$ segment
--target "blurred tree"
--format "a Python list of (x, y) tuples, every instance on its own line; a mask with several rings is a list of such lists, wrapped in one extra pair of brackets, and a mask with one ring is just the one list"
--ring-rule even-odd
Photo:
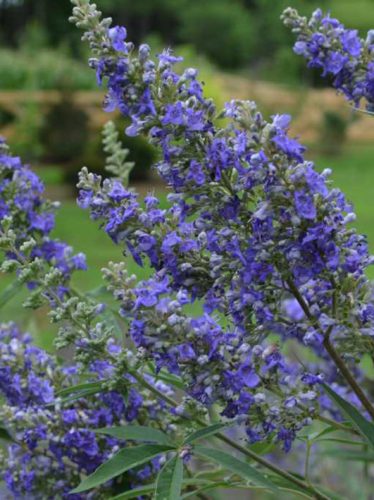
[[(226, 68), (237, 68), (251, 64), (251, 68), (262, 67), (264, 61), (268, 61), (269, 68), (284, 48), (292, 43), (292, 38), (288, 30), (284, 29), (279, 17), (284, 7), (291, 5), (308, 14), (318, 5), (326, 9), (331, 6), (333, 0), (137, 0), (96, 0), (105, 15), (113, 16), (116, 24), (125, 24), (128, 30), (130, 39), (138, 43), (148, 38), (150, 34), (157, 34), (163, 45), (190, 44), (199, 52), (206, 55), (215, 63)], [(77, 55), (81, 56), (80, 34), (66, 21), (71, 11), (71, 0), (0, 0), (0, 43), (14, 46), (24, 41), (24, 33), (28, 25), (38, 23), (46, 35), (46, 43), (53, 46), (59, 46), (62, 42)]]
[(228, 0), (215, 0), (214, 2), (197, 0), (192, 2), (190, 1), (181, 21), (181, 38), (193, 41), (200, 50), (221, 66), (228, 68), (235, 68), (247, 63), (251, 57), (255, 57), (254, 49), (256, 42), (255, 24), (249, 11), (245, 10), (241, 3)]
[(137, 43), (141, 42), (151, 33), (157, 33), (166, 42), (171, 43), (177, 41), (178, 34), (177, 29), (181, 17), (186, 8), (188, 8), (187, 0), (143, 0), (139, 1), (129, 0), (121, 0), (121, 3), (116, 0), (104, 0), (100, 2), (100, 6), (106, 14), (111, 15), (116, 18), (116, 23), (126, 25), (128, 29), (130, 38)]
[(88, 117), (85, 111), (79, 108), (75, 103), (69, 91), (64, 91), (62, 95), (62, 101), (51, 107), (45, 118), (44, 125), (41, 129), (40, 134), (40, 140), (46, 151), (45, 160), (55, 162), (73, 162), (82, 155), (86, 144), (89, 138)]

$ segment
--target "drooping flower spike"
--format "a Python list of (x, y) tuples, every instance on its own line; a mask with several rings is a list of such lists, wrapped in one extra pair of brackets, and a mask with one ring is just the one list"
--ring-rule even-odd
[(297, 38), (294, 48), (295, 53), (304, 57), (308, 62), (308, 66), (320, 68), (323, 76), (328, 78), (332, 81), (332, 85), (356, 106), (364, 105), (369, 112), (374, 112), (374, 30), (369, 31), (365, 39), (360, 38), (358, 31), (347, 28), (336, 19), (322, 13), (321, 9), (317, 9), (309, 19), (298, 14), (297, 10), (289, 8), (282, 13), (282, 18), (286, 26), (290, 28)]

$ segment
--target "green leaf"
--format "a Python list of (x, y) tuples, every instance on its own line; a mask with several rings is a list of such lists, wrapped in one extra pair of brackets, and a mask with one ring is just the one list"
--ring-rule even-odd
[(352, 405), (340, 396), (334, 391), (330, 387), (323, 383), (322, 385), (325, 390), (330, 397), (351, 422), (358, 431), (368, 442), (374, 448), (374, 425), (363, 417), (359, 411)]
[(266, 441), (262, 442), (257, 442), (249, 446), (249, 449), (258, 455), (264, 455), (270, 453), (276, 446), (273, 442), (269, 442)]
[(156, 485), (155, 483), (152, 484), (127, 491), (116, 496), (111, 498), (110, 500), (124, 500), (141, 497), (142, 496), (155, 491)]
[[(130, 499), (141, 496), (141, 495), (155, 492), (156, 488), (156, 482), (151, 484), (143, 487), (141, 487), (121, 493), (110, 499), (111, 500), (125, 500)], [(201, 481), (197, 479), (188, 479), (183, 482), (183, 486), (189, 486), (199, 484), (206, 484), (206, 481)]]
[(57, 395), (62, 397), (75, 393), (86, 392), (87, 390), (96, 389), (101, 389), (105, 381), (103, 379), (99, 381), (82, 383), (77, 385), (68, 387), (61, 390), (57, 392)]
[(155, 500), (177, 500), (181, 498), (181, 493), (183, 477), (183, 462), (181, 458), (177, 457), (174, 457), (166, 463), (159, 473), (157, 479), (155, 495)]
[(242, 484), (232, 483), (223, 481), (219, 481), (221, 482), (212, 483), (190, 492), (186, 493), (182, 496), (182, 499), (193, 497), (197, 498), (200, 493), (203, 493), (209, 490), (212, 490), (220, 488), (229, 489), (245, 489), (246, 491), (251, 490), (263, 490), (263, 487), (255, 487), (251, 488), (248, 484)]
[(314, 493), (309, 493), (303, 489), (300, 488), (281, 476), (276, 475), (271, 475), (270, 478), (281, 490), (283, 490), (291, 492), (296, 495), (302, 496), (304, 498), (314, 499), (315, 498), (313, 494)]
[(126, 447), (117, 452), (114, 456), (97, 468), (94, 473), (83, 480), (78, 487), (71, 491), (71, 493), (79, 493), (94, 488), (127, 471), (150, 460), (160, 454), (171, 450), (172, 446), (156, 445), (141, 445), (136, 447), (130, 448)]
[(86, 293), (87, 296), (96, 298), (105, 295), (111, 295), (108, 291), (107, 287), (105, 285), (101, 285), (91, 290)]
[(5, 426), (4, 428), (2, 421), (0, 424), (0, 438), (1, 440), (13, 442), (14, 440), (13, 438)]
[(214, 461), (233, 472), (244, 478), (273, 491), (277, 492), (279, 491), (276, 485), (256, 469), (245, 462), (219, 450), (197, 446), (194, 449), (197, 454)]
[(160, 380), (181, 390), (185, 390), (186, 388), (184, 384), (180, 378), (172, 374), (166, 373), (162, 371), (158, 372), (157, 373), (154, 367), (154, 366), (149, 363), (148, 365), (150, 368), (149, 374), (156, 380)]
[(109, 435), (118, 439), (126, 440), (130, 440), (150, 442), (154, 442), (160, 444), (173, 446), (168, 436), (163, 432), (157, 429), (151, 427), (131, 425), (126, 425), (128, 426), (123, 426), (107, 428), (97, 429), (93, 431), (97, 433)]
[[(103, 387), (104, 381), (91, 382), (79, 384), (75, 386), (69, 387), (58, 392), (57, 395), (61, 398), (59, 403), (64, 405), (69, 404), (81, 398), (93, 395), (104, 391)], [(45, 406), (48, 407), (53, 407), (57, 402), (53, 402)], [(66, 397), (62, 397), (61, 396), (67, 395)]]
[(339, 460), (357, 461), (370, 462), (374, 462), (374, 453), (366, 452), (362, 451), (350, 450), (334, 449), (336, 450), (327, 450), (320, 454), (333, 457)]
[(0, 294), (0, 309), (4, 307), (9, 301), (19, 293), (22, 288), (23, 284), (22, 283), (18, 281), (14, 281), (14, 282), (7, 286), (4, 291)]
[(320, 431), (315, 432), (305, 437), (310, 441), (314, 441), (328, 434), (333, 433), (338, 431), (337, 429), (332, 426), (327, 426), (329, 427), (326, 427)]
[(217, 433), (221, 430), (229, 425), (233, 425), (232, 424), (222, 423), (217, 423), (191, 433), (185, 438), (184, 443), (185, 444), (189, 444), (197, 440), (201, 439), (206, 438)]
[(107, 307), (101, 315), (103, 321), (105, 322), (105, 326), (111, 329), (112, 334), (119, 340), (123, 341), (124, 333), (122, 327), (117, 317), (117, 313), (111, 309)]
[(365, 445), (366, 447), (366, 442), (349, 440), (350, 439), (336, 438), (321, 438), (316, 441), (316, 442), (321, 443), (336, 443), (348, 445), (357, 446), (361, 446)]

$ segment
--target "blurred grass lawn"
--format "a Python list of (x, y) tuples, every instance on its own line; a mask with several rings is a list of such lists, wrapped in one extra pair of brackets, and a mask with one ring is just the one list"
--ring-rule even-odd
[[(333, 157), (317, 157), (311, 153), (319, 170), (330, 167), (334, 170), (331, 179), (335, 187), (339, 187), (354, 204), (357, 215), (356, 227), (361, 232), (367, 235), (372, 253), (374, 250), (374, 146), (352, 146), (346, 148), (341, 156)], [(81, 290), (86, 291), (97, 287), (102, 283), (100, 270), (111, 260), (118, 261), (123, 259), (121, 248), (113, 244), (96, 222), (90, 220), (88, 212), (80, 209), (72, 199), (64, 202), (58, 214), (54, 236), (66, 241), (74, 248), (75, 252), (82, 252), (86, 254), (89, 268), (88, 272), (78, 272), (74, 278), (74, 285)], [(2, 310), (1, 321), (16, 320), (36, 337), (38, 343), (47, 349), (52, 347), (54, 328), (50, 326), (44, 310), (33, 312), (25, 310), (20, 306), (26, 291), (18, 296)], [(145, 278), (148, 274), (148, 268), (139, 268), (131, 259), (127, 258), (129, 273), (135, 273), (140, 278)], [(47, 171), (42, 176), (47, 183), (55, 184), (58, 179), (57, 175)], [(165, 190), (157, 193), (160, 197), (162, 206), (167, 206)], [(10, 282), (9, 278), (1, 277), (0, 291)], [(374, 278), (374, 269), (370, 269), (368, 273), (369, 277)]]

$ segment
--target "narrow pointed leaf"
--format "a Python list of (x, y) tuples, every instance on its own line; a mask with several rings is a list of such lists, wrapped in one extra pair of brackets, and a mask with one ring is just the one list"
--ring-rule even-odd
[(228, 483), (230, 482), (220, 481), (221, 482), (212, 483), (190, 492), (183, 494), (182, 499), (193, 497), (197, 498), (200, 493), (203, 493), (209, 490), (220, 489), (235, 489), (256, 490), (263, 490), (266, 488), (260, 487), (254, 487), (252, 488), (248, 485), (244, 484)]
[(363, 446), (363, 445), (367, 446), (366, 442), (360, 441), (355, 441), (347, 439), (339, 438), (321, 438), (316, 441), (316, 442), (321, 443), (336, 443), (354, 446)]
[(11, 442), (15, 440), (13, 438), (5, 426), (4, 427), (1, 421), (0, 424), (0, 440), (8, 441)]
[(127, 440), (143, 441), (148, 442), (152, 442), (160, 444), (173, 446), (168, 436), (163, 432), (157, 429), (150, 427), (142, 426), (129, 425), (125, 426), (107, 428), (97, 429), (93, 432), (109, 435), (118, 439)]
[(79, 493), (94, 488), (127, 471), (150, 460), (159, 454), (164, 453), (173, 449), (169, 446), (159, 445), (142, 445), (132, 448), (123, 448), (111, 458), (96, 469), (95, 472), (83, 480), (78, 487), (74, 489), (71, 493)]
[[(59, 398), (59, 403), (63, 405), (71, 403), (79, 399), (96, 394), (100, 392), (104, 392), (107, 390), (103, 388), (104, 380), (103, 381), (84, 383), (61, 390), (57, 395), (60, 399)], [(46, 407), (53, 407), (57, 402), (53, 402), (46, 405)], [(67, 395), (65, 397), (61, 397), (61, 396)]]
[(273, 491), (279, 491), (276, 485), (260, 472), (249, 464), (222, 451), (203, 447), (197, 445), (194, 449), (196, 454), (212, 460), (217, 463), (244, 478)]
[(151, 483), (153, 484), (148, 485), (124, 492), (111, 498), (110, 500), (124, 500), (141, 497), (144, 495), (150, 494), (154, 492), (156, 487), (156, 483)]
[(330, 387), (323, 383), (322, 385), (324, 389), (330, 397), (344, 414), (352, 423), (357, 430), (368, 442), (374, 448), (374, 425), (370, 421), (366, 420), (358, 410), (352, 405), (340, 396), (334, 391)]
[(77, 385), (68, 387), (61, 390), (57, 393), (57, 395), (62, 397), (75, 393), (85, 392), (85, 391), (93, 389), (101, 389), (103, 384), (104, 384), (105, 380), (89, 382), (79, 384)]
[(162, 370), (158, 372), (157, 371), (155, 367), (152, 363), (148, 363), (149, 373), (156, 381), (160, 380), (181, 390), (186, 390), (185, 384), (182, 381), (178, 376), (169, 373)]
[[(154, 493), (156, 489), (156, 483), (152, 483), (152, 484), (141, 487), (121, 493), (110, 499), (111, 500), (125, 500), (139, 497), (146, 494), (150, 493)], [(193, 479), (187, 479), (183, 481), (182, 486), (193, 486), (201, 484), (207, 484), (207, 481), (191, 478)]]
[(269, 453), (276, 447), (275, 443), (271, 442), (267, 442), (265, 441), (263, 442), (257, 442), (249, 446), (249, 449), (258, 455), (264, 455)]
[(154, 495), (155, 500), (179, 500), (181, 497), (181, 493), (183, 477), (183, 461), (178, 457), (174, 457), (166, 463), (158, 475), (156, 486), (155, 497)]
[(301, 436), (304, 437), (310, 441), (314, 441), (318, 439), (323, 436), (328, 435), (326, 434), (336, 433), (338, 430), (335, 428), (331, 426), (328, 426), (321, 430), (305, 436)]
[(15, 281), (5, 288), (5, 289), (0, 295), (0, 309), (2, 308), (10, 301), (15, 297), (22, 288), (23, 284), (19, 281)]
[(184, 441), (184, 444), (189, 444), (200, 439), (206, 438), (210, 436), (215, 434), (230, 424), (218, 423), (202, 429), (200, 429), (188, 435)]
[(114, 335), (118, 340), (122, 340), (124, 335), (124, 333), (121, 325), (119, 321), (118, 320), (116, 313), (109, 308), (107, 308), (101, 315), (102, 318), (105, 323), (106, 326), (111, 329), (112, 335)]
[(320, 454), (333, 457), (338, 460), (355, 461), (370, 462), (374, 462), (374, 452), (368, 452), (353, 450), (335, 449), (333, 450), (327, 450)]

